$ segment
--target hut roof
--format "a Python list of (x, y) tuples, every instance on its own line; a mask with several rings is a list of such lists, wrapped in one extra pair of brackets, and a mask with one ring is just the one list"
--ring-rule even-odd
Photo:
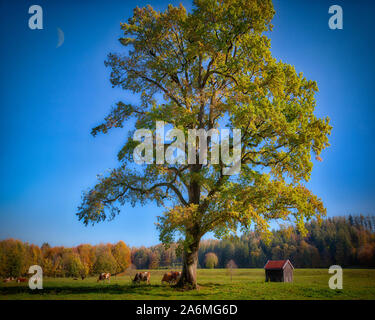
[(264, 269), (269, 270), (280, 270), (284, 269), (287, 264), (291, 264), (290, 265), (294, 270), (294, 268), (290, 261), (288, 259), (286, 260), (268, 260), (265, 266), (264, 265)]

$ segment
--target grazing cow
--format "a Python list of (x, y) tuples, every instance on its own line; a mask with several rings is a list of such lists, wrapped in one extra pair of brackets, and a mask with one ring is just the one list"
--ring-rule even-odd
[(83, 280), (87, 277), (85, 275), (81, 275), (81, 279)]
[(172, 273), (170, 272), (166, 273), (165, 273), (161, 281), (162, 285), (164, 282), (171, 283), (172, 281)]
[(177, 284), (177, 282), (181, 276), (181, 272), (177, 271), (173, 272), (172, 271), (173, 279)]
[(175, 271), (170, 271), (172, 272), (165, 273), (161, 281), (163, 285), (163, 282), (166, 282), (170, 284), (175, 283), (177, 283), (178, 280), (181, 275), (181, 272)]
[(96, 281), (99, 282), (101, 280), (108, 280), (108, 282), (110, 282), (111, 274), (109, 273), (101, 273), (99, 276), (98, 280)]
[(17, 281), (17, 283), (25, 282), (28, 280), (26, 278), (18, 277), (16, 281)]
[(148, 284), (150, 284), (150, 272), (138, 272), (140, 273), (136, 273), (135, 278), (134, 276), (133, 283), (135, 283), (146, 282)]

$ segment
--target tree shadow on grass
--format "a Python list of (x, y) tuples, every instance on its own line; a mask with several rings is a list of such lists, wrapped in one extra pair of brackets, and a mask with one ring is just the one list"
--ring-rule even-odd
[(229, 285), (227, 284), (217, 283), (209, 282), (207, 283), (199, 284), (199, 287), (202, 289), (213, 289), (217, 288), (218, 289), (222, 287), (226, 287)]
[(103, 294), (107, 293), (111, 294), (115, 294), (132, 293), (133, 288), (129, 286), (121, 285), (113, 284), (115, 285), (102, 286), (73, 286), (65, 285), (53, 287), (45, 287), (40, 290), (32, 290), (25, 286), (4, 287), (0, 288), (0, 295), (6, 295), (26, 293), (31, 294), (44, 295), (53, 294), (51, 295), (60, 294), (83, 294), (92, 293)]
[[(173, 299), (178, 291), (178, 290), (160, 285), (130, 285), (108, 284), (109, 285), (97, 286), (81, 286), (65, 285), (53, 287), (47, 286), (40, 290), (32, 290), (27, 286), (14, 286), (0, 287), (0, 295), (10, 295), (25, 294), (46, 296), (51, 295), (73, 295), (96, 294), (100, 295), (103, 294), (108, 294), (117, 295), (126, 294), (138, 296), (153, 296), (169, 298)], [(195, 292), (195, 296), (208, 296), (208, 293)]]

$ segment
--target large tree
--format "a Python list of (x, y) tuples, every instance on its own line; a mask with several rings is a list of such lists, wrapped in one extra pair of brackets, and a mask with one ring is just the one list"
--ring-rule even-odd
[[(92, 134), (107, 133), (109, 129), (135, 123), (134, 130), (142, 128), (155, 130), (156, 121), (163, 121), (187, 133), (189, 129), (213, 129), (223, 127), (241, 129), (241, 172), (231, 176), (223, 174), (226, 164), (221, 161), (216, 165), (209, 158), (206, 164), (157, 164), (155, 151), (153, 164), (134, 165), (133, 152), (138, 143), (133, 140), (131, 131), (127, 141), (118, 154), (119, 166), (106, 176), (100, 176), (97, 184), (85, 194), (77, 215), (87, 225), (114, 218), (120, 211), (119, 206), (128, 203), (133, 205), (153, 201), (167, 208), (157, 223), (162, 243), (169, 243), (178, 240), (183, 251), (183, 271), (178, 285), (196, 288), (196, 271), (200, 239), (208, 232), (213, 232), (218, 238), (252, 228), (267, 233), (271, 219), (294, 220), (303, 233), (305, 221), (325, 214), (323, 203), (304, 186), (312, 171), (312, 153), (317, 157), (328, 144), (328, 136), (331, 130), (328, 118), (320, 119), (314, 114), (317, 83), (307, 79), (292, 66), (277, 60), (271, 55), (269, 38), (265, 34), (272, 30), (271, 22), (274, 12), (271, 0), (196, 0), (192, 11), (188, 13), (182, 5), (176, 7), (169, 5), (164, 12), (155, 11), (151, 6), (136, 8), (127, 23), (120, 23), (123, 36), (119, 40), (126, 49), (123, 54), (109, 53), (106, 64), (111, 70), (110, 80), (112, 85), (139, 95), (139, 105), (119, 101), (102, 123), (92, 130)], [(214, 145), (208, 140), (208, 155)]]

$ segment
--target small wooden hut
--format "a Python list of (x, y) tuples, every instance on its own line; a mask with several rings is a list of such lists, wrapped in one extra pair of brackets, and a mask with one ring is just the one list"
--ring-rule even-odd
[(265, 281), (268, 282), (268, 281), (275, 282), (292, 282), (293, 280), (293, 272), (294, 268), (290, 261), (288, 260), (268, 260), (265, 266), (264, 265), (265, 273)]

